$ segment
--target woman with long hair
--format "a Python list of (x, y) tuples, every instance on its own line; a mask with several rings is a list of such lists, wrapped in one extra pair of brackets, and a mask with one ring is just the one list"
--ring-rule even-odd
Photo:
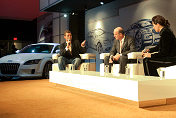
[[(176, 40), (175, 36), (171, 30), (170, 28), (170, 24), (163, 16), (157, 15), (152, 18), (153, 29), (157, 32), (159, 32), (160, 36), (160, 40), (158, 44), (158, 45), (153, 48), (147, 49), (144, 51), (143, 52), (142, 50), (144, 59), (143, 62), (144, 68), (144, 72), (146, 76), (159, 76), (157, 72), (157, 68), (162, 67), (166, 67), (174, 65), (176, 65)], [(153, 53), (154, 52), (156, 53)]]

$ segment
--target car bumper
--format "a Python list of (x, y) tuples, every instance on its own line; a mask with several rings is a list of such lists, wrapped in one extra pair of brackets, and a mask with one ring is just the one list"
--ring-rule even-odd
[(34, 64), (32, 65), (20, 65), (18, 69), (17, 73), (14, 74), (10, 73), (1, 73), (0, 71), (0, 77), (7, 77), (5, 78), (14, 77), (29, 77), (27, 78), (36, 77), (41, 77), (42, 76), (42, 72), (40, 68), (40, 65), (38, 64)]

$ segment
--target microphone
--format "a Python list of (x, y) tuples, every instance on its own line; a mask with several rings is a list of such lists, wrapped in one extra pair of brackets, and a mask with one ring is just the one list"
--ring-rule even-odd
[(71, 39), (68, 39), (67, 41), (67, 45), (70, 46), (71, 44)]

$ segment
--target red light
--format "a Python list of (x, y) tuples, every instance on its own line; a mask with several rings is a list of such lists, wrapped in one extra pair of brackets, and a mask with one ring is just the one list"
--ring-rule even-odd
[(14, 37), (13, 39), (14, 41), (17, 40), (17, 37)]

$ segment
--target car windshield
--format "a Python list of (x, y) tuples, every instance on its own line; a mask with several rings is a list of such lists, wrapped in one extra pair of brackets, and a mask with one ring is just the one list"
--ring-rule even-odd
[(47, 45), (42, 44), (38, 45), (31, 45), (27, 46), (20, 51), (20, 53), (51, 53), (52, 49), (53, 49), (53, 45)]

